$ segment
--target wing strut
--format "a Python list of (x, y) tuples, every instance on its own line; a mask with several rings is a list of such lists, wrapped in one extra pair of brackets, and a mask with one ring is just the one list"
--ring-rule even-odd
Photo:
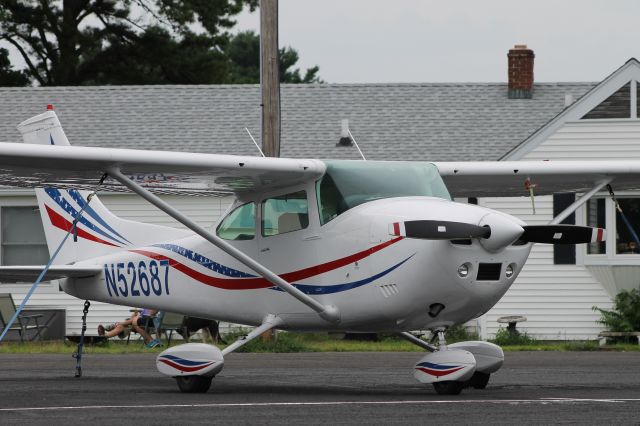
[(123, 185), (131, 190), (211, 243), (256, 272), (264, 278), (303, 303), (318, 313), (320, 317), (331, 323), (340, 323), (340, 314), (337, 308), (331, 305), (324, 305), (302, 292), (270, 270), (214, 234), (209, 232), (155, 195), (143, 187), (128, 178), (117, 168), (110, 168), (107, 173)]
[(604, 186), (609, 184), (614, 178), (606, 178), (596, 183), (596, 185), (589, 191), (583, 195), (554, 218), (549, 222), (549, 225), (555, 225), (561, 222), (573, 213), (582, 205), (588, 201), (594, 194), (601, 190)]

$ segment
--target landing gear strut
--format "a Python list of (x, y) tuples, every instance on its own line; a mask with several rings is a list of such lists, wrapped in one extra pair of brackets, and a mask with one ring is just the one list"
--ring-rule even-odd
[(222, 350), (213, 345), (194, 343), (187, 343), (169, 348), (158, 355), (156, 359), (156, 366), (161, 373), (175, 378), (180, 391), (187, 393), (206, 393), (211, 386), (213, 377), (223, 369), (225, 356), (269, 330), (280, 324), (281, 320), (273, 315), (269, 315), (265, 318), (263, 323), (248, 334)]

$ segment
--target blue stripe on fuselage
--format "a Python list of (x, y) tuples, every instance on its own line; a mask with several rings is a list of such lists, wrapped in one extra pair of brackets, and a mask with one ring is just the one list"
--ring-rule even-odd
[(204, 267), (225, 276), (237, 278), (254, 278), (254, 275), (225, 266), (210, 259), (201, 254), (197, 253), (190, 249), (174, 244), (156, 244), (151, 247), (157, 247), (176, 253)]
[[(386, 275), (399, 267), (413, 257), (415, 253), (406, 259), (391, 267), (379, 273), (368, 278), (350, 283), (330, 285), (318, 285), (296, 284), (292, 285), (304, 293), (309, 295), (332, 294), (357, 288), (370, 283)], [(277, 287), (271, 287), (271, 289), (279, 291), (284, 291)]]

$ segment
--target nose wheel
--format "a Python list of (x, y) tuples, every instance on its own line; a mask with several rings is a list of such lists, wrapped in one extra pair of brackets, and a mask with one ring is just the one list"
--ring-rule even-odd
[(180, 390), (185, 393), (206, 393), (209, 389), (212, 383), (213, 377), (202, 376), (194, 375), (189, 376), (182, 376), (176, 377), (177, 384)]
[(455, 381), (445, 381), (441, 382), (436, 382), (432, 384), (436, 392), (440, 395), (459, 395), (465, 386), (465, 382)]

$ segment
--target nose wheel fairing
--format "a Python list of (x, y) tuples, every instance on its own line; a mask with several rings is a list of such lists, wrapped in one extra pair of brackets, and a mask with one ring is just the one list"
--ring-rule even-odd
[(476, 389), (483, 389), (487, 386), (491, 374), (499, 370), (504, 362), (504, 353), (500, 347), (488, 342), (476, 341), (461, 342), (446, 346), (443, 330), (438, 330), (439, 346), (435, 350), (430, 345), (426, 346), (410, 338), (408, 340), (432, 351), (419, 360), (414, 367), (414, 376), (420, 383), (432, 384), (438, 394), (449, 395), (457, 395), (466, 387), (472, 387)]

